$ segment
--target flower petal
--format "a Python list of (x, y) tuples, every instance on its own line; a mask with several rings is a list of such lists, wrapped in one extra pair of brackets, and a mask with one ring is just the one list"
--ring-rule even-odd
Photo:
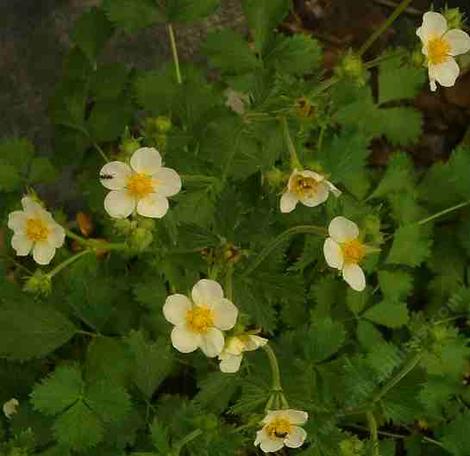
[(8, 228), (9, 228), (14, 231), (23, 231), (25, 228), (26, 223), (28, 218), (25, 212), (23, 211), (14, 211), (9, 214), (8, 219)]
[(362, 269), (359, 265), (355, 264), (346, 264), (343, 269), (343, 277), (345, 281), (349, 284), (352, 289), (359, 292), (364, 290), (366, 286), (366, 282), (364, 273)]
[(227, 330), (231, 329), (235, 326), (238, 315), (238, 309), (232, 302), (225, 298), (223, 298), (213, 304), (212, 307), (214, 318), (214, 326), (222, 330)]
[(277, 438), (273, 439), (268, 435), (264, 429), (261, 430), (257, 432), (256, 439), (254, 443), (255, 445), (259, 445), (262, 451), (266, 453), (275, 452), (280, 450), (284, 445), (283, 439)]
[(222, 372), (227, 373), (233, 373), (238, 372), (239, 368), (240, 368), (243, 357), (243, 355), (236, 355), (226, 354), (224, 355), (219, 355), (220, 362), (219, 367)]
[(449, 57), (445, 62), (438, 65), (429, 65), (428, 71), (430, 80), (434, 80), (438, 82), (441, 86), (448, 87), (452, 87), (457, 79), (460, 73), (460, 69), (457, 63), (453, 57)]
[(293, 193), (289, 191), (287, 191), (281, 196), (280, 203), (280, 209), (282, 213), (287, 213), (292, 212), (295, 208), (298, 202), (298, 200), (297, 196)]
[(191, 293), (193, 302), (197, 305), (202, 306), (206, 306), (211, 307), (215, 304), (219, 302), (223, 297), (223, 290), (220, 284), (214, 280), (204, 279), (200, 279), (194, 286)]
[(147, 196), (139, 200), (137, 204), (137, 213), (143, 216), (147, 217), (156, 218), (160, 218), (164, 217), (167, 212), (169, 208), (169, 203), (167, 198), (156, 193), (152, 193)]
[[(314, 178), (313, 179), (318, 182), (321, 182), (326, 179), (325, 178), (324, 176), (320, 174), (310, 170), (304, 170), (300, 171), (297, 171), (295, 174), (304, 177)], [(294, 173), (293, 173), (291, 177), (294, 175)]]
[(182, 185), (181, 179), (177, 172), (170, 168), (159, 168), (157, 172), (151, 176), (153, 177), (155, 184), (155, 192), (162, 196), (168, 197), (175, 195), (180, 192)]
[(304, 442), (307, 436), (307, 432), (302, 428), (298, 426), (293, 426), (292, 430), (289, 433), (287, 437), (284, 441), (284, 443), (287, 447), (292, 448), (299, 448)]
[(25, 212), (30, 213), (28, 212), (34, 213), (38, 212), (42, 212), (45, 210), (44, 209), (39, 203), (35, 201), (30, 197), (27, 196), (22, 198), (21, 202)]
[(50, 263), (55, 254), (56, 249), (49, 242), (45, 241), (39, 241), (34, 244), (33, 249), (33, 258), (38, 264), (42, 265), (46, 265)]
[(348, 219), (341, 216), (337, 216), (331, 221), (328, 229), (330, 237), (337, 242), (341, 243), (349, 241), (355, 239), (359, 236), (359, 230), (356, 224)]
[(286, 415), (291, 423), (295, 425), (301, 425), (306, 423), (308, 419), (308, 413), (304, 411), (297, 410), (291, 409), (286, 409), (288, 410), (284, 410), (285, 415)]
[(329, 181), (325, 181), (328, 186), (331, 193), (336, 197), (337, 197), (341, 196), (342, 192), (333, 184)]
[(199, 346), (201, 342), (201, 337), (200, 335), (189, 330), (184, 326), (175, 326), (171, 333), (171, 339), (173, 347), (177, 350), (182, 353), (190, 353), (195, 351)]
[(152, 175), (156, 173), (162, 165), (162, 161), (160, 153), (154, 148), (145, 147), (139, 149), (135, 151), (130, 160), (130, 165), (136, 172), (141, 173)]
[(218, 356), (223, 350), (224, 346), (224, 337), (223, 332), (216, 328), (209, 328), (205, 333), (200, 336), (201, 341), (199, 346), (205, 355), (210, 358)]
[(268, 341), (268, 339), (255, 335), (249, 335), (248, 338), (247, 342), (245, 344), (244, 351), (253, 351), (257, 349), (266, 345)]
[(33, 245), (33, 241), (32, 241), (25, 235), (21, 233), (13, 234), (11, 241), (12, 248), (16, 251), (17, 256), (25, 256), (29, 254), (31, 250)]
[(132, 173), (131, 167), (125, 163), (118, 161), (114, 161), (108, 163), (103, 166), (100, 172), (100, 181), (103, 186), (108, 189), (113, 190), (118, 190), (123, 189), (126, 185), (129, 177)]
[(324, 243), (323, 250), (326, 262), (331, 267), (338, 269), (342, 269), (344, 261), (344, 258), (342, 250), (339, 244), (331, 238), (327, 238)]
[(418, 28), (416, 32), (417, 36), (421, 39), (423, 43), (427, 42), (430, 39), (442, 36), (446, 32), (447, 28), (447, 22), (444, 16), (440, 14), (435, 12), (430, 11), (425, 13), (424, 12), (422, 26)]
[(105, 209), (111, 217), (116, 218), (125, 218), (129, 216), (134, 210), (136, 205), (135, 200), (126, 190), (114, 190), (109, 192), (104, 201), (104, 205)]
[(175, 325), (181, 325), (185, 323), (185, 318), (188, 311), (192, 308), (192, 304), (190, 300), (184, 295), (180, 294), (174, 294), (169, 296), (168, 296), (163, 307), (163, 314), (166, 320)]
[(55, 248), (61, 248), (65, 241), (65, 231), (63, 227), (55, 222), (54, 223), (50, 228), (50, 232), (47, 241)]
[(329, 188), (327, 184), (321, 181), (316, 189), (315, 193), (309, 197), (300, 197), (301, 203), (308, 207), (315, 207), (323, 203), (328, 199), (329, 193)]
[(449, 43), (451, 48), (449, 54), (455, 56), (466, 53), (470, 50), (470, 37), (467, 33), (462, 30), (456, 29), (452, 29), (445, 34), (445, 37)]

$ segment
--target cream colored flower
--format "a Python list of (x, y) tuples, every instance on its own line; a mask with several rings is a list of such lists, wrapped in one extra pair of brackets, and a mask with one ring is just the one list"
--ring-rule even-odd
[(9, 214), (8, 223), (8, 227), (15, 232), (10, 243), (18, 256), (27, 256), (32, 250), (33, 258), (38, 264), (43, 265), (49, 264), (55, 254), (56, 249), (61, 247), (64, 243), (65, 237), (65, 231), (52, 217), (52, 215), (30, 197), (24, 197), (21, 201), (23, 210), (13, 212)]
[(460, 69), (454, 57), (458, 55), (466, 53), (470, 50), (470, 36), (464, 31), (457, 29), (448, 30), (448, 25), (445, 17), (439, 13), (433, 12), (426, 12), (423, 16), (422, 26), (418, 28), (416, 33), (421, 40), (423, 45), (422, 52), (426, 56), (431, 90), (434, 91), (438, 88), (436, 82), (445, 87), (449, 87), (453, 86), (460, 73)]
[(314, 207), (319, 205), (327, 200), (330, 192), (337, 197), (341, 195), (341, 191), (338, 189), (323, 176), (315, 172), (308, 170), (294, 170), (289, 179), (287, 189), (283, 194), (280, 201), (280, 209), (282, 213), (288, 213), (294, 210), (299, 201), (307, 207)]
[(130, 160), (130, 165), (119, 161), (114, 161), (106, 164), (100, 171), (100, 180), (103, 186), (110, 190), (104, 201), (105, 209), (112, 218), (126, 218), (136, 210), (138, 214), (146, 217), (161, 218), (165, 215), (169, 207), (168, 197), (175, 195), (181, 190), (181, 180), (178, 174), (173, 169), (162, 167), (162, 160), (159, 152), (153, 148), (144, 147), (135, 151)]
[(221, 371), (225, 373), (234, 373), (239, 370), (243, 357), (243, 352), (249, 351), (253, 351), (265, 345), (268, 341), (268, 340), (259, 336), (250, 334), (243, 334), (245, 335), (234, 336), (227, 339), (223, 350), (218, 357), (220, 362), (219, 366)]
[(183, 353), (190, 353), (200, 348), (207, 357), (215, 357), (221, 353), (224, 347), (224, 331), (232, 329), (237, 321), (238, 309), (232, 302), (225, 298), (222, 287), (214, 280), (202, 279), (193, 287), (191, 295), (192, 300), (182, 294), (174, 294), (168, 297), (163, 308), (163, 313), (167, 321), (175, 325), (171, 334), (172, 345), (179, 351)]
[(306, 431), (300, 426), (306, 423), (308, 419), (307, 412), (290, 409), (282, 410), (268, 411), (262, 422), (263, 426), (261, 430), (257, 431), (256, 439), (254, 443), (255, 446), (259, 445), (262, 451), (266, 453), (279, 451), (285, 446), (291, 448), (299, 448), (304, 442), (307, 436)]
[(329, 237), (325, 240), (324, 247), (324, 255), (327, 263), (331, 267), (341, 270), (344, 279), (355, 291), (363, 291), (366, 285), (364, 272), (359, 264), (365, 256), (367, 252), (367, 248), (359, 239), (359, 229), (355, 223), (343, 217), (340, 216), (333, 219), (329, 226)]
[(3, 411), (6, 418), (11, 419), (11, 417), (17, 413), (17, 410), (19, 406), (19, 402), (16, 398), (12, 398), (4, 403), (3, 406)]

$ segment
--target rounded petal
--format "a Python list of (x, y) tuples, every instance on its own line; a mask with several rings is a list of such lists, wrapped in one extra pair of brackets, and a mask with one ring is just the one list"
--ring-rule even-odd
[(331, 221), (328, 229), (330, 237), (337, 242), (341, 243), (349, 241), (355, 239), (359, 236), (359, 231), (358, 227), (355, 223), (344, 217), (338, 216)]
[(266, 345), (268, 341), (268, 339), (255, 335), (249, 335), (248, 338), (247, 342), (245, 344), (244, 351), (253, 351), (257, 349)]
[(258, 444), (262, 451), (266, 453), (275, 452), (280, 450), (284, 446), (284, 442), (281, 438), (271, 439), (264, 429), (257, 431), (256, 439), (254, 443), (256, 447)]
[(238, 309), (232, 302), (225, 298), (223, 298), (213, 304), (212, 307), (214, 318), (214, 326), (222, 330), (230, 330), (235, 326), (238, 315)]
[(23, 231), (25, 227), (26, 223), (28, 217), (24, 211), (14, 211), (9, 214), (8, 219), (8, 228), (9, 228), (14, 231)]
[(180, 192), (182, 185), (181, 179), (177, 172), (170, 168), (159, 168), (157, 172), (153, 175), (155, 190), (159, 195), (167, 197), (175, 195)]
[(281, 196), (280, 203), (280, 209), (282, 213), (287, 213), (292, 212), (295, 208), (298, 202), (298, 198), (297, 197), (294, 193), (287, 191)]
[(130, 165), (136, 172), (141, 173), (152, 175), (156, 173), (162, 165), (162, 161), (160, 153), (154, 148), (145, 147), (139, 149), (135, 151), (130, 160)]
[(338, 269), (342, 269), (344, 262), (344, 258), (342, 250), (339, 244), (331, 238), (327, 238), (324, 243), (323, 249), (326, 262), (331, 267)]
[(125, 218), (132, 214), (136, 206), (135, 199), (124, 190), (114, 190), (109, 192), (104, 201), (104, 205), (105, 209), (111, 217), (116, 218)]
[(21, 233), (13, 235), (11, 242), (12, 247), (16, 252), (17, 256), (27, 256), (30, 252), (33, 246), (33, 242), (25, 235)]
[(185, 323), (185, 319), (187, 312), (191, 309), (192, 305), (191, 301), (184, 295), (180, 294), (175, 294), (168, 296), (163, 307), (163, 314), (166, 320), (171, 323), (175, 325), (181, 325)]
[(343, 269), (343, 276), (344, 280), (348, 283), (351, 288), (359, 292), (364, 290), (366, 286), (366, 282), (364, 273), (362, 269), (359, 265), (355, 264), (347, 264)]
[(139, 200), (137, 204), (137, 213), (143, 216), (147, 217), (156, 218), (160, 218), (164, 217), (167, 212), (169, 208), (169, 203), (167, 198), (156, 193), (151, 193), (151, 194)]
[(306, 423), (308, 419), (308, 413), (304, 411), (297, 410), (291, 409), (286, 409), (288, 410), (284, 410), (285, 416), (286, 414), (288, 418), (291, 423), (295, 425), (301, 425)]
[(450, 55), (455, 56), (466, 53), (470, 50), (470, 36), (465, 32), (461, 30), (457, 29), (452, 29), (445, 34), (445, 37), (450, 45)]
[(302, 428), (298, 426), (293, 426), (293, 428), (284, 441), (284, 443), (287, 447), (292, 448), (299, 448), (304, 442), (307, 436), (307, 432)]
[(226, 354), (224, 355), (220, 355), (220, 362), (219, 367), (222, 372), (227, 373), (233, 373), (238, 372), (239, 368), (240, 368), (243, 357), (243, 355), (236, 355)]
[(416, 33), (418, 37), (423, 41), (421, 42), (426, 42), (430, 39), (442, 36), (446, 32), (447, 28), (447, 22), (444, 16), (440, 14), (435, 12), (430, 11), (425, 13), (424, 12), (422, 26), (417, 29)]
[(45, 241), (41, 241), (35, 243), (33, 247), (33, 258), (35, 262), (41, 265), (48, 265), (54, 256), (56, 249), (49, 242)]
[(308, 177), (313, 178), (315, 181), (320, 182), (321, 182), (326, 179), (325, 178), (324, 176), (320, 174), (310, 170), (304, 170), (296, 172), (296, 174), (301, 176), (304, 177)]
[(30, 197), (27, 196), (22, 198), (21, 202), (25, 212), (30, 213), (42, 212), (45, 210), (44, 209), (39, 203), (35, 201)]
[(208, 331), (200, 336), (200, 347), (203, 352), (206, 356), (211, 358), (219, 355), (223, 351), (224, 345), (224, 337), (223, 332), (216, 328), (210, 328)]
[(108, 189), (113, 190), (118, 190), (122, 189), (126, 186), (128, 178), (132, 173), (131, 168), (125, 163), (118, 161), (114, 161), (108, 163), (103, 166), (100, 172), (100, 181), (103, 186)]
[(54, 248), (58, 248), (62, 247), (65, 241), (65, 231), (63, 227), (58, 224), (54, 222), (54, 224), (51, 228), (50, 233), (47, 240)]
[(300, 199), (301, 203), (308, 207), (315, 207), (323, 203), (328, 199), (329, 193), (329, 188), (326, 183), (320, 182), (315, 192), (312, 196), (308, 197), (301, 197)]
[(335, 197), (339, 197), (342, 193), (335, 185), (328, 181), (325, 181), (328, 186), (329, 190)]
[(429, 77), (431, 81), (433, 80), (438, 82), (441, 86), (448, 87), (452, 87), (455, 83), (460, 73), (460, 69), (457, 63), (454, 58), (450, 57), (444, 62), (438, 65), (429, 65), (428, 72), (429, 70)]
[(214, 280), (204, 279), (200, 279), (194, 286), (191, 293), (193, 302), (197, 305), (211, 307), (215, 304), (222, 300), (223, 296), (223, 290), (220, 284)]
[(175, 326), (171, 333), (171, 340), (173, 347), (177, 350), (182, 353), (190, 353), (195, 351), (199, 346), (201, 342), (201, 336), (189, 330), (184, 326)]

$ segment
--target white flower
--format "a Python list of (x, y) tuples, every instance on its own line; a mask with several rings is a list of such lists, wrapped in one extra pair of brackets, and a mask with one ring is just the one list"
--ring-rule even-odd
[(305, 430), (299, 426), (306, 423), (308, 419), (307, 412), (290, 409), (283, 410), (269, 411), (262, 422), (263, 428), (257, 432), (256, 439), (254, 443), (255, 446), (259, 445), (262, 451), (266, 453), (278, 451), (285, 446), (291, 448), (299, 448), (305, 441), (307, 434)]
[(144, 147), (135, 151), (130, 160), (130, 165), (119, 161), (114, 161), (106, 164), (100, 171), (100, 180), (103, 186), (111, 190), (106, 197), (104, 203), (105, 209), (112, 218), (126, 218), (136, 210), (138, 214), (146, 217), (159, 218), (163, 217), (169, 209), (169, 203), (167, 197), (177, 194), (181, 189), (181, 180), (179, 176), (173, 169), (162, 167), (162, 160), (160, 154), (156, 149)]
[(243, 352), (248, 351), (253, 351), (265, 345), (268, 341), (268, 340), (259, 336), (248, 334), (243, 335), (234, 336), (227, 339), (223, 350), (218, 357), (220, 361), (219, 367), (222, 372), (227, 373), (234, 373), (239, 370), (243, 357)]
[(226, 96), (226, 101), (225, 105), (231, 109), (234, 112), (242, 116), (245, 112), (245, 104), (248, 104), (249, 100), (248, 95), (236, 91), (230, 88), (229, 88), (224, 92), (225, 98)]
[(163, 313), (166, 319), (175, 326), (172, 331), (171, 336), (172, 345), (179, 351), (183, 353), (190, 353), (200, 348), (207, 357), (215, 357), (221, 353), (224, 347), (224, 336), (223, 331), (232, 329), (237, 321), (238, 309), (233, 303), (224, 297), (222, 287), (214, 280), (202, 279), (193, 287), (191, 295), (192, 299), (180, 294), (175, 294), (168, 297), (163, 308)]
[(8, 227), (15, 232), (10, 243), (18, 256), (26, 256), (32, 251), (33, 257), (36, 262), (41, 265), (45, 265), (49, 264), (55, 254), (56, 249), (61, 247), (64, 243), (65, 237), (65, 231), (52, 217), (52, 215), (30, 197), (24, 197), (21, 201), (24, 210), (11, 212), (8, 219)]
[(11, 417), (17, 413), (17, 409), (19, 405), (19, 401), (15, 398), (13, 398), (8, 401), (6, 401), (3, 405), (3, 411), (5, 416), (9, 419), (11, 419)]
[(418, 28), (416, 33), (421, 40), (423, 45), (422, 52), (426, 56), (431, 90), (434, 91), (438, 88), (436, 82), (445, 87), (449, 87), (453, 86), (460, 72), (459, 67), (454, 57), (460, 54), (464, 54), (470, 50), (470, 36), (464, 31), (457, 29), (448, 29), (447, 21), (443, 15), (435, 12), (426, 12), (423, 16), (423, 21), (422, 26)]
[(340, 216), (333, 219), (329, 226), (329, 237), (325, 240), (324, 247), (324, 255), (327, 263), (331, 267), (341, 270), (344, 279), (355, 291), (363, 291), (366, 285), (364, 272), (359, 264), (366, 254), (367, 250), (366, 246), (358, 239), (359, 235), (359, 229), (355, 223), (343, 217)]
[(294, 210), (299, 201), (306, 206), (313, 207), (320, 205), (327, 200), (330, 192), (331, 192), (337, 197), (341, 195), (341, 191), (338, 189), (323, 176), (315, 172), (308, 170), (300, 170), (295, 169), (292, 173), (289, 179), (287, 189), (283, 194), (280, 201), (280, 210), (284, 213), (288, 213)]

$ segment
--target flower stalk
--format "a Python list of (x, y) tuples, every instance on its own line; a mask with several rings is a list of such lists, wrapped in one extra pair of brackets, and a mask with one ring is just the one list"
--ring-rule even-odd
[(178, 53), (177, 49), (175, 36), (174, 31), (172, 24), (168, 24), (167, 28), (169, 36), (171, 49), (175, 68), (176, 78), (178, 84), (182, 84), (182, 77), (181, 73)]

